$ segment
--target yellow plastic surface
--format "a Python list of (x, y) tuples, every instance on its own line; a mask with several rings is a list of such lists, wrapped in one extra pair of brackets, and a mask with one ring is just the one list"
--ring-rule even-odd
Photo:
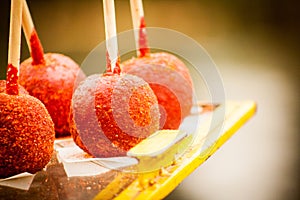
[[(96, 200), (109, 199), (118, 199), (122, 200), (127, 199), (139, 199), (143, 200), (150, 199), (161, 199), (165, 197), (177, 187), (180, 182), (181, 182), (191, 173), (211, 156), (218, 149), (249, 119), (253, 116), (256, 111), (256, 103), (252, 101), (247, 101), (245, 102), (228, 102), (224, 105), (220, 105), (214, 112), (217, 116), (222, 116), (222, 113), (225, 112), (225, 117), (209, 118), (197, 128), (197, 133), (199, 136), (193, 142), (191, 146), (186, 151), (181, 158), (173, 162), (170, 166), (162, 168), (154, 172), (131, 175), (129, 176), (134, 176), (134, 181), (127, 186), (124, 186), (124, 179), (130, 174), (121, 174), (117, 177), (104, 189), (95, 197)], [(213, 138), (217, 133), (217, 138)]]

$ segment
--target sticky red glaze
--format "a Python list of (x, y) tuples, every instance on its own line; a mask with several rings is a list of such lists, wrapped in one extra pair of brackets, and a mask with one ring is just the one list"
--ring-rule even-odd
[(119, 74), (121, 73), (120, 64), (120, 59), (118, 56), (118, 59), (116, 63), (116, 65), (114, 69), (114, 71), (112, 71), (111, 61), (108, 51), (106, 51), (106, 74), (108, 75), (115, 74)]
[(110, 56), (107, 50), (106, 53), (106, 73), (112, 73), (111, 62)]
[(11, 64), (8, 64), (7, 70), (6, 87), (6, 93), (12, 95), (17, 95), (19, 94), (18, 83), (18, 71), (16, 67)]
[(177, 129), (184, 118), (189, 115), (192, 104), (193, 86), (191, 77), (187, 68), (183, 62), (173, 55), (166, 53), (152, 53), (148, 57), (134, 58), (123, 63), (121, 67), (123, 72), (135, 75), (140, 77), (147, 81), (157, 97), (160, 106), (160, 110), (161, 116), (165, 116), (167, 118), (161, 117), (161, 122), (160, 126), (164, 129)]
[(43, 47), (42, 46), (37, 34), (36, 30), (34, 29), (32, 32), (30, 39), (31, 54), (32, 60), (32, 65), (34, 65), (45, 64), (44, 55)]
[(128, 150), (145, 138), (159, 129), (159, 111), (156, 97), (147, 83), (140, 78), (130, 75), (115, 75), (105, 76), (95, 75), (86, 79), (78, 88), (74, 94), (72, 103), (71, 124), (72, 129), (71, 133), (77, 145), (87, 152), (96, 157), (104, 157), (121, 156), (125, 155)]
[[(0, 93), (6, 93), (6, 80), (0, 80)], [(19, 94), (28, 94), (28, 93), (25, 89), (25, 88), (20, 85), (18, 85)]]
[(9, 95), (5, 93), (0, 93), (0, 151), (0, 178), (4, 178), (24, 172), (36, 173), (37, 171), (42, 170), (49, 161), (52, 155), (55, 136), (54, 125), (44, 105), (37, 99), (29, 95), (22, 94), (18, 95)]
[(81, 72), (79, 67), (73, 60), (68, 57), (61, 54), (49, 53), (44, 55), (45, 63), (37, 65), (32, 65), (32, 58), (28, 58), (28, 59), (21, 63), (20, 69), (20, 73), (19, 82), (29, 93), (31, 95), (37, 98), (43, 102), (50, 114), (55, 125), (56, 135), (58, 137), (63, 136), (70, 135), (69, 130), (69, 117), (71, 100), (74, 88), (76, 84), (85, 77)]
[(116, 63), (116, 67), (115, 65), (114, 72), (113, 73), (117, 75), (120, 75), (121, 71), (120, 64), (120, 57), (118, 57), (118, 61)]
[(150, 54), (150, 48), (149, 50), (148, 44), (146, 32), (146, 24), (143, 16), (140, 21), (139, 34), (139, 49), (140, 55), (138, 56), (142, 57), (146, 56)]

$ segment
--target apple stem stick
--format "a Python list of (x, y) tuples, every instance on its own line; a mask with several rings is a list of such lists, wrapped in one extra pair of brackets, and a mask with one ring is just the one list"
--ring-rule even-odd
[(22, 22), (23, 29), (27, 43), (32, 59), (32, 64), (35, 65), (44, 64), (45, 62), (44, 57), (44, 53), (43, 48), (40, 41), (36, 31), (34, 25), (28, 6), (26, 0), (22, 0), (23, 2)]
[(136, 44), (137, 52), (138, 57), (142, 57), (149, 56), (150, 52), (149, 45), (148, 47), (148, 42), (146, 30), (146, 26), (144, 18), (144, 13), (142, 0), (130, 0), (130, 4), (131, 8), (132, 19), (134, 30), (135, 40)]
[(120, 72), (119, 60), (118, 49), (117, 33), (116, 28), (115, 8), (114, 4), (114, 0), (103, 0), (104, 18), (105, 30), (106, 44), (107, 52), (106, 61), (107, 73), (115, 73), (119, 74)]
[(19, 94), (18, 83), (19, 67), (20, 63), (20, 56), (21, 34), (21, 24), (22, 4), (22, 0), (12, 0), (11, 3), (10, 25), (9, 43), (8, 52), (8, 65), (7, 69), (6, 88), (6, 93), (10, 95), (17, 95)]

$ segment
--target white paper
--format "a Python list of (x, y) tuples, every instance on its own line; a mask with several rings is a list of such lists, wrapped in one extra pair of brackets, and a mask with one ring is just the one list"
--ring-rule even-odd
[(68, 177), (89, 176), (93, 176), (108, 172), (110, 170), (90, 161), (89, 162), (85, 162), (73, 163), (63, 162), (63, 165), (66, 173)]
[(68, 139), (59, 140), (55, 142), (55, 148), (57, 152), (58, 161), (62, 162), (66, 173), (68, 177), (79, 176), (92, 176), (107, 172), (111, 169), (120, 169), (118, 168), (134, 165), (138, 163), (137, 159), (129, 157), (122, 157), (100, 158), (95, 158), (91, 156), (78, 147), (73, 141), (72, 138)]
[(35, 175), (27, 172), (24, 172), (4, 179), (0, 179), (0, 184), (1, 186), (5, 186), (19, 189), (23, 190), (27, 190), (29, 189), (31, 184), (33, 180)]

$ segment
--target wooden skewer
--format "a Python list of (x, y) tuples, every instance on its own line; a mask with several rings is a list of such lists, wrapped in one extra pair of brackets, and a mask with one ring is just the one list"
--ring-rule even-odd
[(6, 93), (12, 95), (18, 95), (19, 92), (18, 87), (19, 63), (20, 65), (20, 56), (21, 34), (21, 24), (22, 4), (22, 0), (12, 0), (11, 3), (10, 27), (9, 41), (8, 56), (7, 78), (6, 79)]
[(118, 55), (118, 44), (117, 37), (116, 24), (115, 11), (114, 0), (103, 0), (104, 17), (105, 31), (106, 40), (107, 56), (107, 72), (114, 72), (117, 70), (114, 68), (119, 68), (119, 63), (118, 65), (119, 60)]
[(26, 0), (22, 0), (23, 2), (22, 21), (22, 25), (25, 36), (30, 53), (33, 60), (32, 65), (44, 64), (44, 53), (43, 48), (40, 41), (36, 31), (34, 25)]
[(142, 0), (130, 0), (131, 11), (132, 17), (132, 21), (134, 30), (135, 40), (137, 51), (138, 58), (139, 57), (149, 56), (150, 52), (149, 46), (148, 45), (148, 41), (147, 37), (146, 28), (144, 17), (144, 13)]
[(27, 4), (26, 0), (22, 0), (23, 2), (22, 19), (22, 25), (25, 37), (30, 51), (31, 52), (30, 42), (30, 38), (33, 30), (34, 30), (34, 26), (32, 18)]
[(141, 0), (130, 0), (131, 11), (132, 17), (132, 21), (134, 29), (139, 29), (140, 25), (140, 19), (145, 16), (144, 15), (143, 5)]
[(8, 56), (8, 64), (11, 64), (18, 69), (19, 65), (20, 58), (20, 54), (21, 34), (21, 22), (22, 4), (22, 0), (12, 0), (11, 2), (10, 29), (9, 41)]

